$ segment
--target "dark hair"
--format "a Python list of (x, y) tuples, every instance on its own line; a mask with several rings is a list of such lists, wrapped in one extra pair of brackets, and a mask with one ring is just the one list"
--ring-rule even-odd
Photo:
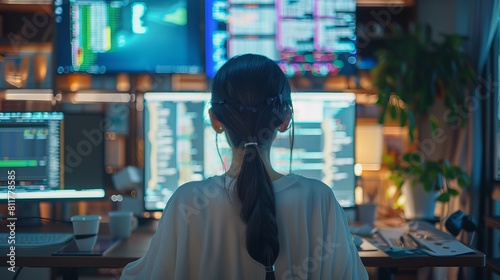
[[(276, 130), (284, 121), (287, 116), (292, 117), (291, 87), (285, 75), (275, 62), (261, 55), (245, 54), (231, 59), (222, 66), (215, 76), (212, 83), (212, 112), (217, 120), (224, 125), (229, 141), (234, 148), (243, 148), (245, 152), (241, 167), (236, 180), (236, 190), (242, 205), (241, 216), (247, 226), (246, 233), (246, 242), (247, 250), (251, 257), (266, 267), (266, 279), (275, 279), (274, 270), (270, 269), (274, 264), (279, 252), (279, 245), (274, 193), (272, 187), (272, 182), (259, 152), (264, 149), (269, 149), (276, 134)], [(245, 147), (245, 143), (254, 143)]]

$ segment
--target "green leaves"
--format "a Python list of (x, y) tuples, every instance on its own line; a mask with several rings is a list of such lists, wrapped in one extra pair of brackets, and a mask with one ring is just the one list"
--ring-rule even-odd
[(449, 202), (450, 198), (450, 194), (447, 192), (441, 194), (440, 195), (437, 200), (441, 202)]
[(444, 203), (449, 202), (449, 201), (452, 196), (456, 196), (460, 194), (459, 193), (457, 190), (450, 188), (445, 191), (446, 192), (441, 193), (437, 200)]
[(450, 188), (449, 187), (448, 192), (451, 196), (455, 196), (459, 195), (459, 193), (456, 189)]
[[(418, 116), (428, 116), (436, 99), (443, 99), (445, 105), (451, 112), (454, 121), (459, 120), (462, 125), (466, 123), (468, 114), (457, 114), (457, 106), (464, 109), (468, 91), (477, 83), (473, 67), (464, 51), (465, 37), (457, 35), (442, 35), (443, 39), (436, 43), (432, 39), (432, 31), (429, 25), (424, 26), (417, 26), (414, 33), (405, 33), (401, 31), (396, 32), (394, 38), (387, 42), (386, 47), (375, 52), (378, 64), (372, 71), (373, 84), (380, 89), (379, 99), (376, 104), (381, 107), (379, 122), (384, 124), (388, 115), (392, 120), (397, 120), (400, 126), (408, 125), (410, 141), (414, 141), (416, 125), (414, 120)], [(429, 120), (434, 132), (440, 123), (434, 116), (430, 116)], [(401, 101), (403, 106), (396, 104), (391, 100)]]
[[(407, 126), (410, 140), (413, 144), (417, 129), (417, 119), (428, 119), (432, 132), (437, 133), (440, 125), (445, 123), (453, 125), (459, 124), (464, 125), (468, 117), (467, 104), (468, 93), (477, 83), (475, 71), (463, 49), (467, 38), (457, 35), (441, 35), (443, 40), (433, 41), (432, 30), (429, 25), (424, 26), (416, 26), (415, 32), (409, 33), (396, 29), (394, 38), (387, 42), (386, 46), (375, 53), (378, 62), (376, 67), (372, 71), (372, 77), (373, 83), (380, 91), (376, 104), (381, 108), (378, 120), (383, 125), (388, 119), (395, 120), (402, 127)], [(441, 190), (439, 201), (447, 202), (450, 198), (459, 194), (458, 190), (450, 188), (450, 181), (454, 179), (461, 188), (467, 187), (470, 183), (470, 178), (460, 167), (451, 165), (448, 161), (427, 161), (421, 158), (418, 153), (407, 153), (398, 161), (393, 161), (388, 165), (392, 172), (389, 178), (400, 189), (404, 181), (413, 178), (413, 185), (421, 185), (426, 191)], [(442, 100), (448, 114), (441, 120), (432, 115), (432, 108), (438, 99)]]
[(406, 153), (401, 158), (399, 162), (397, 162), (393, 159), (386, 158), (384, 162), (388, 164), (389, 168), (392, 170), (388, 180), (392, 182), (400, 189), (406, 180), (412, 180), (412, 186), (415, 187), (420, 183), (423, 189), (428, 192), (434, 190), (440, 190), (441, 193), (437, 200), (443, 202), (448, 202), (451, 197), (459, 195), (459, 191), (450, 186), (450, 180), (455, 180), (461, 188), (467, 187), (470, 183), (470, 179), (467, 173), (458, 166), (451, 165), (448, 161), (435, 161), (423, 160), (418, 153)]

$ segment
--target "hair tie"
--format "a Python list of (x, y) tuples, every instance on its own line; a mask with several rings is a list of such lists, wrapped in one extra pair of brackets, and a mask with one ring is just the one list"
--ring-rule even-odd
[(245, 149), (247, 146), (256, 146), (259, 144), (256, 142), (247, 142), (249, 143), (245, 143), (244, 145)]
[(271, 265), (273, 266), (267, 266), (265, 267), (266, 273), (270, 273), (275, 271), (275, 265)]

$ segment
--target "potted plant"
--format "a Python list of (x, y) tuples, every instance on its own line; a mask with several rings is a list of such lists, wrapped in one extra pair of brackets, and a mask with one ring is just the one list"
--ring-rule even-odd
[(452, 165), (446, 160), (439, 161), (423, 160), (418, 153), (407, 153), (402, 156), (401, 160), (397, 162), (391, 158), (387, 158), (385, 162), (388, 166), (391, 172), (388, 180), (393, 182), (397, 188), (399, 194), (403, 194), (407, 200), (404, 208), (405, 218), (410, 219), (420, 218), (430, 220), (434, 219), (434, 213), (436, 201), (447, 203), (452, 196), (457, 196), (460, 192), (451, 186), (450, 181), (455, 180), (460, 188), (464, 188), (468, 186), (470, 182), (470, 178), (466, 172), (458, 166)]
[[(432, 110), (437, 100), (442, 101), (448, 113), (442, 123), (465, 125), (468, 115), (466, 104), (468, 93), (476, 82), (474, 70), (464, 51), (465, 38), (458, 35), (442, 35), (441, 40), (437, 41), (432, 40), (432, 32), (430, 26), (416, 27), (414, 32), (408, 33), (396, 29), (394, 38), (387, 43), (385, 48), (376, 51), (377, 65), (372, 72), (373, 83), (379, 90), (377, 104), (380, 108), (379, 123), (384, 124), (388, 118), (396, 120), (401, 127), (408, 126), (410, 143), (414, 141), (427, 122), (432, 134), (439, 128), (439, 120), (432, 114)], [(390, 178), (403, 193), (408, 185), (415, 191), (422, 191), (423, 196), (416, 197), (418, 193), (406, 194), (406, 206), (412, 209), (416, 201), (423, 201), (423, 197), (434, 202), (427, 210), (420, 210), (415, 214), (406, 218), (429, 218), (431, 212), (433, 216), (435, 201), (448, 202), (450, 197), (458, 194), (457, 190), (450, 187), (449, 180), (457, 179), (460, 186), (466, 186), (469, 180), (467, 174), (457, 166), (452, 166), (444, 159), (432, 161), (422, 157), (416, 153), (406, 153), (400, 161), (395, 161), (390, 165), (391, 173)]]

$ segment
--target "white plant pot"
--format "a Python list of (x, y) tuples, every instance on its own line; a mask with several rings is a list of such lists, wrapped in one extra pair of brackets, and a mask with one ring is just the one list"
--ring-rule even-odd
[(404, 209), (405, 218), (409, 220), (416, 219), (426, 219), (431, 220), (435, 218), (435, 208), (440, 192), (435, 190), (428, 192), (424, 190), (422, 185), (418, 182), (413, 188), (412, 184), (412, 180), (409, 179), (404, 182), (401, 190), (406, 199), (406, 203)]

